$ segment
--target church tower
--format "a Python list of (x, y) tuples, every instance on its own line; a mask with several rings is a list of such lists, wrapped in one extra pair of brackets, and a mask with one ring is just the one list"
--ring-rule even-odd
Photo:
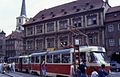
[(16, 31), (20, 32), (24, 30), (25, 29), (21, 26), (24, 24), (29, 20), (27, 17), (26, 13), (26, 9), (25, 0), (22, 0), (22, 4), (20, 16), (16, 18), (17, 22), (16, 20)]

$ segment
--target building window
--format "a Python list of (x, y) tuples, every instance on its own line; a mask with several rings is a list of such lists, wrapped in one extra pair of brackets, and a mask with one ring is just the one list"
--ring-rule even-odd
[(36, 32), (37, 34), (42, 33), (43, 33), (43, 26), (44, 25), (40, 24), (36, 26)]
[(96, 25), (97, 23), (97, 15), (93, 15), (91, 16), (87, 16), (87, 24), (88, 26), (92, 25)]
[(109, 25), (108, 28), (108, 32), (110, 32), (114, 31), (114, 26), (113, 25)]
[(28, 27), (27, 30), (27, 35), (32, 35), (33, 33), (33, 27)]
[(38, 50), (43, 49), (43, 40), (41, 39), (37, 39), (36, 42), (36, 49)]
[(118, 29), (120, 32), (120, 22), (118, 25)]
[(27, 49), (29, 50), (33, 49), (33, 45), (34, 45), (32, 40), (28, 41), (27, 42)]
[(47, 38), (47, 48), (54, 48), (54, 38)]
[(73, 26), (77, 27), (81, 27), (82, 26), (81, 21), (81, 17), (76, 17), (72, 19), (73, 25)]
[(63, 37), (59, 37), (60, 41), (60, 46), (63, 47), (67, 46), (68, 44), (68, 36), (61, 36)]
[(18, 19), (18, 23), (21, 23), (22, 22), (21, 19)]
[(97, 37), (98, 36), (94, 35), (90, 34), (92, 35), (88, 35), (90, 45), (91, 44), (97, 44)]
[(49, 22), (51, 23), (47, 23), (47, 32), (51, 32), (54, 31), (54, 22)]
[(115, 40), (113, 39), (109, 39), (109, 46), (115, 46)]
[(65, 20), (60, 20), (59, 23), (59, 30), (62, 30), (67, 29), (68, 25), (68, 20), (67, 19)]

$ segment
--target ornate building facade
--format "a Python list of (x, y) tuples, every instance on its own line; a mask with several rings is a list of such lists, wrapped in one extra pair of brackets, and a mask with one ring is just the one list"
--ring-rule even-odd
[[(70, 3), (65, 4), (51, 8), (47, 9), (41, 11), (32, 18), (28, 22), (23, 25), (24, 27), (24, 32), (25, 34), (24, 39), (25, 47), (25, 51), (29, 54), (36, 51), (42, 51), (59, 49), (63, 48), (63, 44), (64, 45), (67, 47), (73, 45), (74, 45), (75, 38), (80, 40), (80, 45), (87, 45), (86, 42), (86, 36), (84, 36), (84, 34), (87, 35), (87, 38), (89, 45), (105, 46), (105, 28), (104, 24), (105, 16), (107, 9), (110, 7), (107, 0), (105, 2), (102, 0), (86, 0), (88, 1), (82, 0), (78, 0)], [(77, 32), (74, 31), (79, 31)], [(75, 30), (76, 29), (78, 30)]]

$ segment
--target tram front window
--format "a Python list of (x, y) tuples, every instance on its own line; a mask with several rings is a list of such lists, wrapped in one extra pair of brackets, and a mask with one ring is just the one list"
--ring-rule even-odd
[(104, 57), (104, 54), (102, 53), (94, 53), (96, 52), (93, 53), (97, 61), (97, 63), (102, 64), (106, 64)]

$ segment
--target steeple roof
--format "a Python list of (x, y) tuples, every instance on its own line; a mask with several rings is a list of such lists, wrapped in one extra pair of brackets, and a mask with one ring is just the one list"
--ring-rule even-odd
[(26, 11), (25, 0), (23, 0), (22, 3), (21, 12), (20, 16), (26, 16)]

